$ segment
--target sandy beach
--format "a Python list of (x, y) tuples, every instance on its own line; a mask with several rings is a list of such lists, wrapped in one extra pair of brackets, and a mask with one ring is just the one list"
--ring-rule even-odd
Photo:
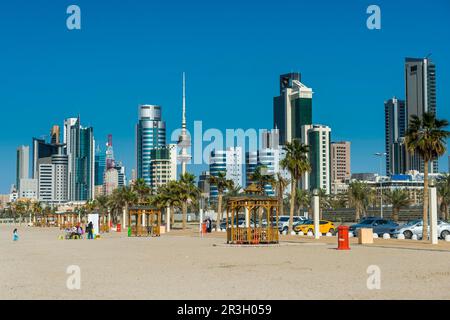
[[(58, 240), (61, 230), (19, 227), (20, 241), (14, 244), (12, 240), (12, 227), (0, 226), (0, 299), (213, 299), (450, 299), (450, 252), (445, 245), (434, 251), (418, 247), (406, 248), (400, 247), (379, 241), (373, 246), (361, 246), (353, 243), (350, 251), (337, 251), (333, 238), (318, 242), (310, 241), (300, 241), (287, 236), (279, 246), (265, 247), (230, 247), (225, 245), (225, 234), (215, 234), (201, 239), (195, 232), (175, 231), (157, 238), (127, 238), (125, 233), (111, 233), (98, 240)], [(68, 277), (67, 268), (72, 265), (79, 266), (81, 271), (81, 290), (68, 290), (66, 283)], [(371, 265), (379, 266), (381, 273), (381, 289), (369, 290), (367, 286), (367, 268)]]

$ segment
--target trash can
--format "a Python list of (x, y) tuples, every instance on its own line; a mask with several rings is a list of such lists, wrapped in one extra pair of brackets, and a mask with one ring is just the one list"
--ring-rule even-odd
[(206, 223), (202, 223), (202, 234), (206, 234), (207, 232), (207, 224)]
[(347, 226), (342, 226), (342, 225), (338, 227), (338, 246), (337, 250), (350, 250), (349, 243), (349, 227)]
[(131, 237), (131, 227), (128, 227), (128, 237)]
[(121, 225), (119, 222), (117, 225), (117, 232), (121, 232)]

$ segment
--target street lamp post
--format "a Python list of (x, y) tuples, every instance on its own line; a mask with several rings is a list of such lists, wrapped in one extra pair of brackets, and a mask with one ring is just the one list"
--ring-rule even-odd
[(382, 180), (382, 167), (383, 157), (384, 157), (388, 154), (386, 153), (375, 153), (374, 155), (380, 158), (380, 217), (383, 218), (383, 197)]

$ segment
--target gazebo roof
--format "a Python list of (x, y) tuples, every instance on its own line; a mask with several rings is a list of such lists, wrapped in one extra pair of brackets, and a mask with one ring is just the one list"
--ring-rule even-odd
[(159, 211), (161, 210), (154, 206), (144, 205), (136, 205), (131, 207), (130, 206), (129, 210), (146, 210), (151, 211), (149, 210), (155, 211)]

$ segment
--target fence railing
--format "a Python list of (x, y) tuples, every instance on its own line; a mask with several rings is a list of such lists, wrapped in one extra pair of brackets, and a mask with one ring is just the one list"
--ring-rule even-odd
[(237, 228), (227, 228), (227, 242), (234, 244), (258, 244), (279, 243), (279, 233), (278, 228), (270, 227), (255, 227), (257, 228), (252, 227), (244, 228), (239, 227)]

